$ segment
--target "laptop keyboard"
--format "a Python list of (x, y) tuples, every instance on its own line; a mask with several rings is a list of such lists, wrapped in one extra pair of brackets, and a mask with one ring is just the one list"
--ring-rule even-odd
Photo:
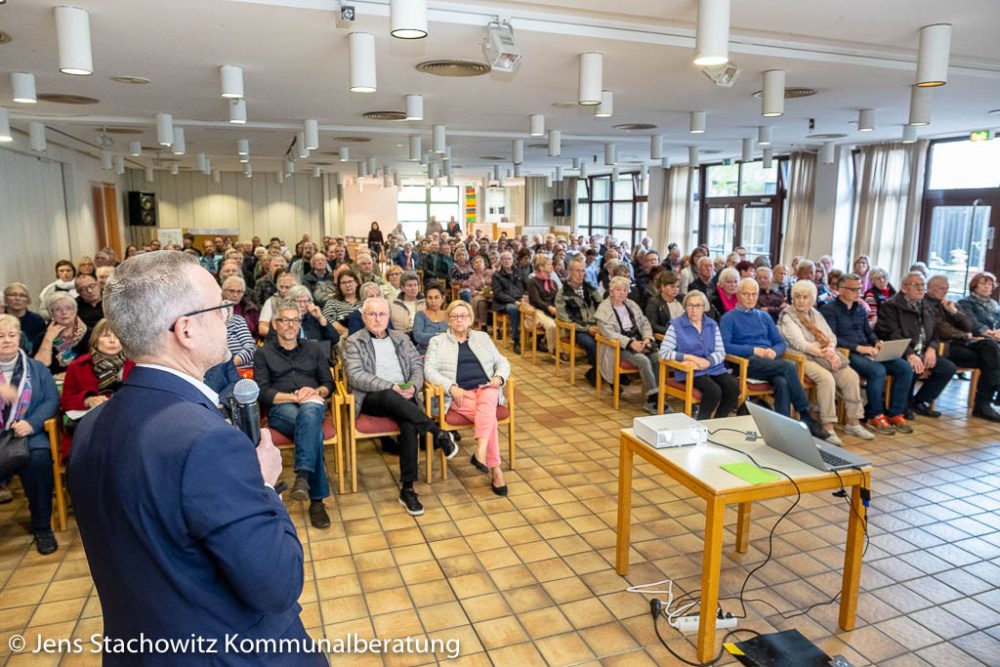
[(847, 466), (851, 465), (850, 462), (842, 458), (823, 449), (819, 449), (823, 461), (828, 465), (838, 467)]

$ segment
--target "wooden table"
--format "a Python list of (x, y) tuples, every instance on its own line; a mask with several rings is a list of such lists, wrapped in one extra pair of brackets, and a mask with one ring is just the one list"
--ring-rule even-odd
[[(622, 429), (620, 439), (620, 455), (616, 571), (623, 576), (628, 573), (629, 561), (633, 461), (635, 453), (706, 501), (706, 515), (699, 629), (697, 641), (697, 658), (705, 663), (715, 656), (715, 619), (718, 601), (725, 507), (737, 503), (736, 552), (747, 552), (752, 501), (796, 495), (795, 487), (786, 477), (774, 482), (752, 485), (721, 469), (720, 464), (749, 461), (746, 456), (711, 444), (664, 449), (656, 449), (635, 436), (632, 429)], [(841, 488), (841, 479), (845, 487), (850, 487), (850, 509), (840, 606), (839, 625), (844, 630), (854, 629), (864, 534), (863, 518), (866, 510), (862, 502), (861, 488), (871, 489), (870, 468), (839, 471), (840, 479), (835, 473), (825, 473), (769, 447), (760, 438), (751, 443), (738, 433), (723, 430), (710, 438), (751, 454), (760, 465), (783, 471), (793, 478), (802, 494)], [(710, 430), (729, 428), (742, 432), (756, 429), (752, 417), (747, 416), (711, 420), (702, 423)]]

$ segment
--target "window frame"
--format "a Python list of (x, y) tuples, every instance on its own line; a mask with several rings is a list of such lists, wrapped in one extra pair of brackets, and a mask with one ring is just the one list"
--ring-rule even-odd
[[(615, 183), (611, 182), (611, 174), (600, 174), (589, 176), (585, 179), (580, 179), (586, 186), (586, 197), (577, 197), (578, 212), (585, 206), (587, 213), (584, 228), (588, 237), (596, 233), (606, 236), (610, 235), (620, 241), (627, 240), (633, 248), (648, 232), (648, 195), (642, 193), (640, 175), (638, 171), (630, 171), (619, 174), (619, 182), (625, 181), (626, 177), (631, 182), (632, 198), (615, 199)], [(630, 204), (630, 218), (627, 225), (619, 224), (614, 215), (615, 205)], [(595, 204), (608, 206), (607, 225), (595, 226), (593, 208)], [(608, 183), (608, 198), (594, 199), (595, 183), (597, 179), (606, 179)], [(640, 208), (647, 206), (641, 227), (638, 220)], [(581, 233), (581, 227), (578, 221), (577, 234)], [(628, 234), (629, 238), (620, 238), (624, 234)]]

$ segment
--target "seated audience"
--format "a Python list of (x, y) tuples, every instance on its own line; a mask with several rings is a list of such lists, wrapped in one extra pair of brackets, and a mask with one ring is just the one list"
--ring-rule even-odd
[(403, 271), (398, 265), (392, 264), (386, 268), (384, 282), (379, 285), (382, 296), (390, 303), (397, 298), (401, 291), (401, 287), (400, 282)]
[(505, 312), (509, 318), (514, 354), (519, 354), (521, 350), (520, 343), (520, 312), (519, 307), (528, 288), (527, 280), (522, 271), (515, 271), (514, 260), (511, 252), (505, 250), (500, 257), (500, 266), (493, 274), (491, 283), (492, 297), (491, 309), (495, 312)]
[(683, 267), (680, 274), (680, 293), (685, 294), (689, 291), (691, 282), (698, 278), (698, 263), (701, 258), (707, 256), (707, 250), (701, 246), (697, 246), (686, 259), (682, 259)]
[(871, 286), (871, 275), (870, 277), (871, 268), (870, 257), (867, 255), (858, 255), (854, 261), (853, 265), (854, 273), (861, 278), (862, 290), (862, 294), (866, 295)]
[(652, 286), (656, 293), (647, 302), (644, 312), (652, 327), (654, 334), (664, 335), (672, 319), (679, 316), (685, 312), (678, 298), (680, 278), (673, 271), (665, 270), (657, 274)]
[(778, 320), (778, 329), (790, 348), (806, 356), (804, 373), (815, 383), (822, 427), (831, 435), (826, 440), (836, 445), (842, 444), (833, 427), (837, 420), (836, 397), (839, 389), (844, 401), (845, 417), (844, 433), (868, 440), (874, 437), (859, 423), (864, 414), (859, 375), (849, 366), (849, 359), (837, 349), (837, 339), (826, 320), (816, 308), (817, 289), (814, 282), (802, 280), (792, 285), (792, 304), (783, 310)]
[(599, 304), (594, 287), (585, 280), (586, 270), (586, 260), (578, 254), (568, 261), (567, 280), (557, 294), (555, 300), (558, 320), (575, 324), (575, 342), (585, 351), (590, 368), (584, 376), (591, 385), (596, 384), (596, 341), (594, 337), (598, 332), (595, 316)]
[(282, 270), (277, 275), (275, 280), (276, 292), (271, 296), (262, 304), (258, 324), (258, 338), (261, 339), (267, 337), (270, 331), (270, 322), (273, 316), (273, 308), (279, 303), (287, 298), (288, 291), (293, 287), (300, 284), (298, 277), (286, 270)]
[(863, 298), (869, 309), (868, 315), (869, 323), (872, 327), (876, 326), (878, 310), (881, 305), (897, 293), (894, 287), (889, 283), (887, 273), (881, 268), (876, 267), (871, 269), (869, 273), (871, 285), (863, 294)]
[(370, 253), (362, 251), (358, 253), (357, 257), (354, 263), (354, 269), (361, 284), (371, 282), (380, 285), (383, 281), (379, 275), (379, 270)]
[[(947, 298), (949, 285), (947, 277), (938, 274), (929, 280), (925, 299), (935, 307), (937, 338), (947, 344), (946, 356), (959, 367), (983, 369), (974, 398), (972, 415), (989, 421), (1000, 422), (1000, 414), (992, 408), (992, 404), (1000, 387), (1000, 344), (993, 338), (975, 338), (973, 333), (975, 326), (968, 314), (959, 309), (954, 302)], [(970, 294), (976, 290), (970, 287)]]
[(450, 273), (455, 261), (451, 256), (451, 247), (447, 240), (441, 240), (437, 246), (437, 252), (433, 252), (424, 257), (424, 279), (426, 286), (433, 282), (439, 282), (447, 288)]
[(735, 308), (739, 301), (737, 286), (741, 279), (738, 270), (732, 267), (727, 267), (720, 272), (715, 286), (708, 298), (714, 312), (708, 314), (715, 318), (720, 318)]
[[(304, 286), (298, 285), (289, 289), (286, 300), (295, 304), (298, 309), (301, 323), (299, 337), (306, 340), (329, 341), (331, 346), (336, 346), (341, 337), (340, 329), (335, 326), (320, 310), (318, 306), (314, 303), (308, 290)], [(346, 332), (346, 326), (342, 329)]]
[[(652, 270), (656, 267), (660, 267), (660, 259), (657, 251), (649, 251), (642, 255), (640, 262), (635, 270), (635, 283), (636, 293), (639, 298), (638, 303), (643, 308), (647, 306), (648, 297), (652, 295), (652, 290), (649, 289), (652, 285), (655, 275)], [(650, 292), (647, 297), (647, 289)]]
[(78, 295), (76, 299), (78, 317), (91, 329), (104, 317), (100, 287), (96, 277), (80, 273), (75, 280)]
[(243, 318), (235, 314), (234, 310), (228, 309), (226, 320), (227, 342), (228, 349), (233, 358), (233, 363), (240, 369), (251, 368), (257, 348), (257, 344)]
[[(44, 428), (44, 421), (57, 415), (59, 404), (59, 394), (52, 376), (44, 363), (30, 358), (19, 346), (21, 335), (19, 319), (11, 314), (1, 314), (0, 319), (0, 432), (11, 430), (13, 437), (26, 437), (29, 454), (28, 462), (10, 473), (18, 475), (28, 501), (30, 516), (30, 529), (34, 536), (35, 547), (40, 554), (47, 555), (57, 550), (58, 544), (51, 529), (52, 497), (54, 489), (53, 464), (48, 436)], [(61, 295), (72, 302), (72, 297), (65, 293), (56, 293)]]
[(309, 270), (303, 273), (301, 284), (308, 289), (313, 299), (322, 309), (330, 298), (336, 298), (336, 291), (333, 272), (330, 270), (328, 260), (325, 254), (317, 251), (310, 259)]
[[(620, 356), (621, 360), (629, 362), (638, 368), (645, 397), (643, 408), (651, 414), (657, 414), (658, 382), (658, 357), (652, 327), (637, 303), (627, 298), (630, 288), (629, 279), (621, 275), (610, 278), (609, 295), (597, 308), (595, 318), (600, 334), (616, 342), (621, 349)], [(599, 361), (603, 378), (612, 378), (614, 359), (608, 350)]]
[[(30, 354), (34, 351), (33, 342), (46, 330), (46, 323), (42, 316), (27, 309), (31, 302), (30, 294), (26, 285), (19, 282), (15, 282), (6, 286), (4, 290), (4, 300), (5, 312), (18, 318), (22, 335), (30, 342), (26, 351)], [(70, 292), (61, 292), (68, 295)]]
[(48, 319), (49, 315), (44, 307), (50, 295), (58, 291), (62, 291), (70, 293), (75, 299), (78, 295), (75, 285), (76, 269), (71, 261), (63, 259), (57, 262), (55, 266), (56, 280), (46, 286), (42, 291), (39, 298), (39, 313), (43, 319)]
[(749, 359), (748, 377), (770, 382), (774, 391), (774, 410), (788, 417), (793, 406), (799, 414), (799, 420), (806, 424), (813, 436), (825, 440), (831, 435), (814, 420), (809, 411), (809, 400), (799, 379), (796, 366), (793, 362), (781, 358), (787, 347), (774, 322), (767, 314), (756, 308), (759, 289), (755, 279), (745, 278), (738, 283), (739, 302), (736, 308), (722, 316), (720, 326), (726, 352)]
[(98, 283), (98, 292), (103, 295), (106, 283), (114, 272), (114, 266), (98, 266), (94, 273)]
[(281, 272), (287, 271), (287, 263), (284, 257), (280, 254), (269, 255), (266, 265), (262, 262), (262, 264), (265, 268), (265, 273), (256, 279), (255, 283), (253, 299), (255, 303), (263, 304), (272, 296), (277, 292), (277, 279)]
[(460, 246), (454, 251), (454, 262), (449, 272), (448, 281), (450, 285), (458, 285), (460, 288), (460, 298), (466, 300), (470, 299), (468, 289), (464, 287), (474, 270), (470, 260), (468, 251), (464, 248)]
[(442, 448), (449, 459), (456, 455), (459, 449), (451, 435), (441, 430), (437, 423), (420, 408), (416, 401), (416, 392), (424, 385), (423, 362), (410, 339), (401, 331), (388, 329), (389, 317), (389, 305), (380, 298), (366, 300), (362, 310), (366, 328), (347, 338), (344, 361), (347, 383), (355, 398), (355, 415), (362, 413), (377, 417), (386, 417), (395, 421), (399, 426), (400, 478), (402, 485), (399, 501), (410, 515), (417, 516), (425, 512), (413, 487), (418, 475), (418, 437), (431, 432), (436, 448)]
[(392, 302), (391, 309), (392, 328), (396, 331), (409, 335), (413, 329), (416, 313), (425, 308), (425, 302), (420, 293), (420, 279), (416, 273), (411, 271), (407, 271), (402, 274), (400, 282), (401, 286), (401, 291), (398, 297)]
[(780, 312), (787, 305), (784, 295), (777, 288), (772, 281), (772, 271), (769, 267), (757, 267), (755, 276), (759, 289), (758, 303), (757, 307), (766, 312), (777, 322)]
[(246, 283), (242, 276), (231, 276), (224, 279), (221, 284), (223, 298), (233, 303), (234, 307), (234, 314), (242, 318), (255, 339), (258, 335), (260, 322), (260, 311), (247, 294)]
[(414, 250), (411, 243), (404, 243), (403, 247), (397, 253), (393, 259), (393, 263), (404, 271), (414, 271), (420, 267), (419, 256)]
[(687, 291), (696, 290), (703, 292), (708, 297), (712, 294), (715, 288), (715, 263), (707, 254), (698, 259), (695, 276), (688, 285)]
[(473, 272), (465, 282), (463, 286), (463, 292), (467, 294), (476, 317), (475, 323), (484, 330), (487, 325), (489, 307), (492, 296), (492, 291), (491, 287), (493, 271), (487, 268), (487, 261), (482, 255), (478, 255), (472, 259)]
[(77, 301), (64, 292), (57, 292), (50, 297), (47, 308), (53, 319), (43, 333), (37, 336), (32, 344), (35, 359), (43, 363), (53, 375), (61, 377), (70, 363), (79, 356), (88, 353), (90, 329), (77, 315)]
[[(913, 372), (905, 358), (879, 362), (874, 359), (883, 344), (869, 325), (867, 315), (859, 300), (861, 283), (860, 278), (855, 274), (845, 274), (840, 278), (838, 299), (824, 306), (821, 312), (837, 339), (837, 346), (848, 349), (850, 366), (866, 381), (867, 402), (865, 409), (866, 424), (870, 429), (887, 436), (897, 432), (905, 434), (913, 433), (905, 415)], [(884, 393), (887, 374), (894, 378), (888, 409), (885, 409)]]
[(92, 258), (88, 256), (81, 256), (76, 263), (77, 274), (95, 275), (96, 267)]
[(349, 269), (344, 269), (336, 276), (335, 281), (336, 290), (326, 302), (322, 311), (326, 319), (330, 321), (340, 334), (347, 334), (347, 320), (351, 312), (360, 309), (362, 303), (358, 293), (361, 281), (356, 273)]
[[(348, 317), (347, 324), (348, 335), (354, 334), (364, 328), (364, 320), (360, 309), (351, 312), (350, 316)], [(359, 290), (360, 299), (362, 304), (368, 299), (382, 296), (382, 291), (380, 286), (374, 283), (364, 283)], [(391, 320), (388, 327), (392, 328)]]
[[(693, 385), (702, 394), (695, 417), (700, 420), (725, 417), (736, 410), (740, 391), (739, 383), (725, 367), (724, 362), (726, 352), (718, 324), (705, 314), (710, 305), (704, 293), (698, 290), (691, 290), (683, 300), (683, 313), (671, 319), (659, 349), (659, 358), (694, 364), (695, 369)], [(682, 382), (686, 381), (686, 372), (674, 371), (676, 381)]]
[(443, 387), (445, 396), (444, 412), (452, 410), (473, 422), (477, 451), (471, 455), (471, 464), (482, 472), (490, 475), (492, 492), (500, 496), (507, 496), (508, 490), (501, 468), (497, 419), (497, 406), (504, 401), (500, 387), (510, 376), (510, 364), (495, 346), (489, 334), (472, 329), (473, 315), (471, 306), (462, 300), (451, 302), (447, 310), (447, 330), (430, 341), (425, 362), (425, 377), (428, 382)]
[(534, 258), (534, 275), (529, 279), (527, 292), (529, 304), (536, 310), (533, 315), (536, 324), (540, 324), (545, 332), (545, 341), (549, 351), (555, 353), (556, 328), (555, 319), (557, 312), (555, 300), (559, 287), (553, 276), (553, 264), (551, 259), (544, 254), (539, 253)]
[[(822, 265), (818, 266), (810, 260), (806, 259), (802, 259), (797, 265), (795, 272), (795, 281), (806, 280), (814, 282), (817, 286), (817, 301), (821, 303), (827, 303), (829, 290), (826, 281), (826, 272)], [(791, 304), (790, 294), (788, 300)]]
[(996, 277), (992, 273), (986, 272), (979, 272), (970, 279), (968, 296), (959, 301), (958, 305), (970, 318), (972, 326), (972, 331), (975, 336), (1000, 341), (1000, 304), (992, 297), (997, 285)]
[(267, 341), (258, 351), (254, 361), (254, 379), (260, 387), (260, 401), (267, 414), (268, 425), (294, 441), (294, 466), (296, 477), (289, 495), (293, 500), (310, 501), (309, 515), (312, 526), (321, 529), (329, 527), (330, 521), (322, 500), (330, 494), (324, 462), (323, 423), (327, 411), (326, 404), (334, 389), (328, 356), (318, 343), (301, 339), (299, 310), (295, 303), (285, 301), (275, 308), (272, 324), (277, 336)]
[(424, 296), (425, 308), (416, 313), (412, 334), (415, 345), (421, 355), (426, 354), (428, 345), (432, 338), (448, 330), (448, 323), (443, 290), (439, 284), (432, 284), (426, 288)]
[[(917, 414), (935, 418), (940, 417), (941, 413), (931, 407), (957, 370), (951, 359), (939, 357), (935, 306), (925, 298), (926, 291), (924, 274), (912, 271), (904, 278), (901, 292), (886, 301), (880, 306), (878, 320), (875, 326), (875, 333), (884, 340), (911, 339), (911, 344), (903, 355), (914, 371), (910, 386), (910, 409)], [(923, 379), (922, 387), (913, 395), (914, 386), (918, 377)]]
[(789, 271), (788, 267), (783, 264), (777, 264), (772, 269), (772, 282), (774, 290), (781, 294), (786, 304), (788, 303), (790, 295), (790, 290)]

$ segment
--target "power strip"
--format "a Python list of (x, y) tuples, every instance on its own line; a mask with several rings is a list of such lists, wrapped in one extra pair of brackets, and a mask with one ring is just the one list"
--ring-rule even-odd
[[(678, 617), (674, 623), (677, 630), (684, 634), (692, 634), (698, 632), (699, 622), (699, 616), (697, 615)], [(737, 627), (737, 619), (729, 617), (727, 618), (715, 618), (716, 630), (729, 629)]]

